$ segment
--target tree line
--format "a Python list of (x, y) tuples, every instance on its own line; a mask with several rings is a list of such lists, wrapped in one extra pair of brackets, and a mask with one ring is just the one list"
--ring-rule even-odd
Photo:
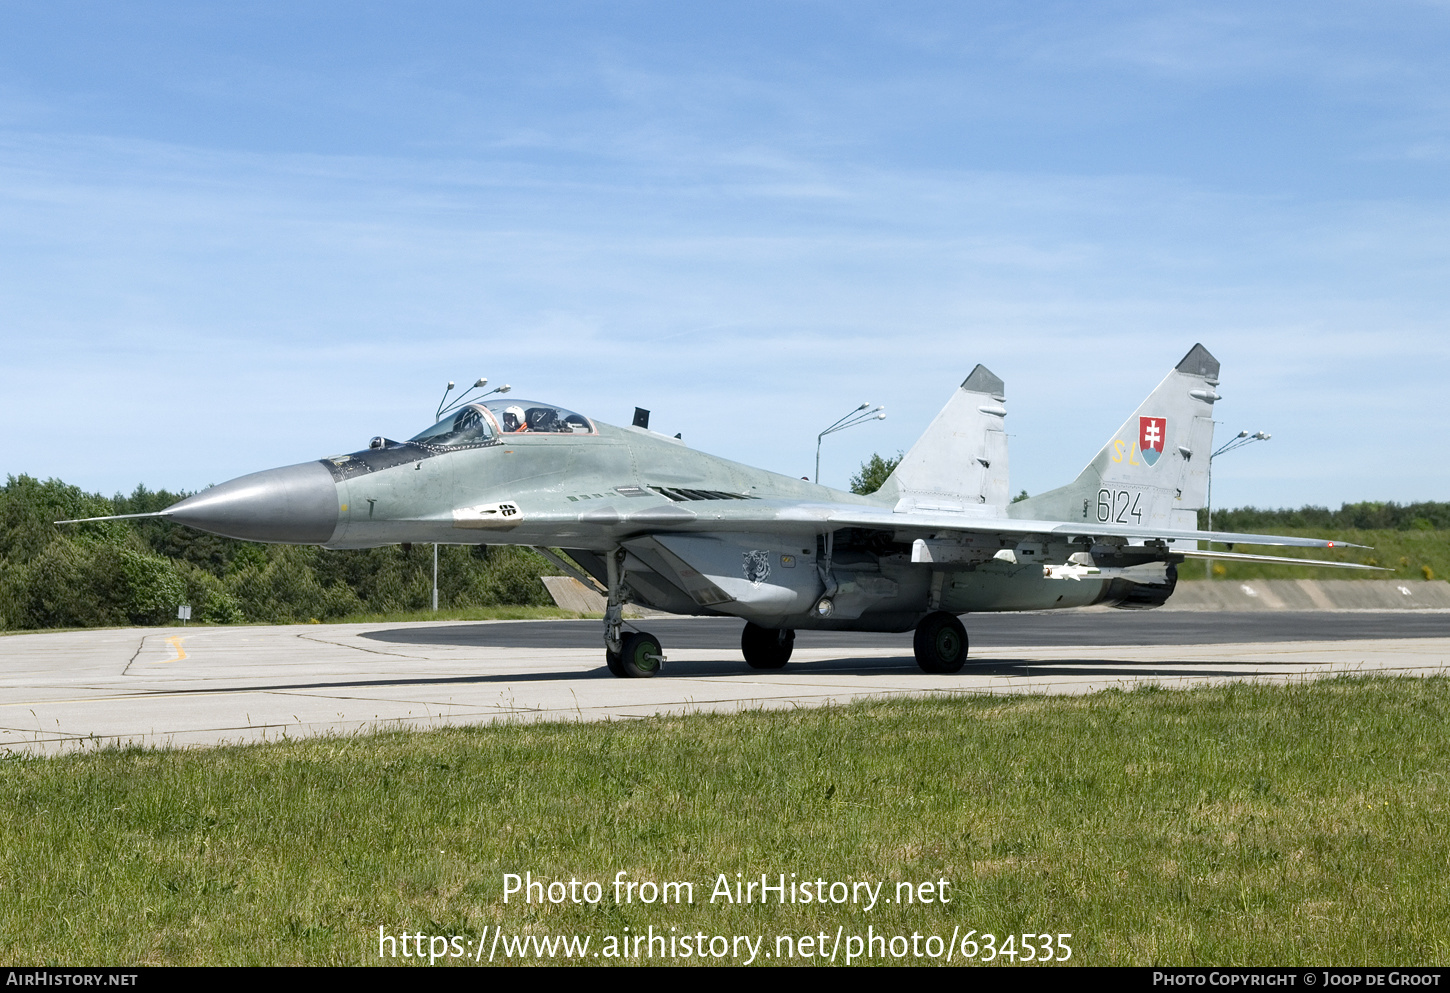
[[(239, 541), (199, 532), (158, 518), (56, 526), (55, 520), (150, 512), (167, 508), (188, 494), (138, 488), (128, 496), (104, 497), (55, 480), (41, 481), (25, 475), (9, 477), (0, 492), (0, 629), (23, 629), (160, 624), (175, 621), (178, 605), (191, 605), (193, 621), (290, 623), (366, 614), (422, 610), (432, 603), (432, 546), (331, 551), (312, 546), (273, 545)], [(439, 551), (439, 607), (456, 608), (553, 604), (538, 577), (558, 571), (529, 549), (500, 546), (443, 546)]]
[[(1360, 502), (1343, 504), (1338, 510), (1316, 506), (1306, 506), (1296, 509), (1263, 509), (1251, 507), (1213, 511), (1214, 530), (1260, 533), (1272, 528), (1338, 530), (1356, 529), (1361, 530), (1425, 531), (1450, 529), (1450, 502), (1420, 502), (1401, 505), (1393, 502)], [(1207, 528), (1207, 511), (1199, 511), (1199, 528)]]

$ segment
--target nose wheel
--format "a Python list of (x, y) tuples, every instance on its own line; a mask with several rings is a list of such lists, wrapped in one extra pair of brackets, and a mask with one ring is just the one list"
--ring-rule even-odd
[(624, 671), (622, 653), (611, 650), (606, 647), (606, 664), (609, 671), (612, 675), (621, 678), (627, 678), (628, 674)]
[(954, 615), (942, 610), (927, 615), (917, 626), (914, 638), (914, 653), (919, 666), (925, 672), (935, 674), (955, 673), (964, 666), (968, 653), (968, 640), (966, 631), (960, 620)]
[(642, 632), (633, 632), (623, 636), (621, 653), (606, 652), (606, 663), (614, 675), (626, 678), (648, 678), (657, 675), (664, 658), (659, 640), (651, 634)]

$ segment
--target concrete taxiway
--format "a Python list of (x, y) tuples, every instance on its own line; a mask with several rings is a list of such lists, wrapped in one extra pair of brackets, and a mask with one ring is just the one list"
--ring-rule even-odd
[(801, 634), (790, 666), (775, 672), (751, 671), (738, 653), (738, 621), (658, 618), (640, 622), (662, 638), (667, 659), (664, 675), (652, 680), (616, 680), (603, 668), (598, 621), (413, 623), (132, 629), (12, 635), (0, 638), (0, 751), (47, 754), (118, 744), (181, 747), (504, 721), (629, 719), (665, 714), (808, 706), (901, 696), (1001, 693), (1079, 693), (1151, 683), (1174, 687), (1242, 680), (1285, 682), (1345, 673), (1423, 675), (1444, 673), (1450, 665), (1450, 614), (1309, 613), (1260, 621), (1217, 615), (1211, 621), (1083, 612), (1042, 615), (980, 615), (966, 619), (973, 638), (973, 664), (955, 675), (924, 675), (911, 658), (910, 635)]

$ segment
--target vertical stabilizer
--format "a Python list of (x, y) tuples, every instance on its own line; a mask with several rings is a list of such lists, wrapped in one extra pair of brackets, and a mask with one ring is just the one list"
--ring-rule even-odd
[(896, 500), (896, 510), (931, 510), (998, 515), (1004, 514), (1008, 496), (1008, 457), (1004, 420), (1006, 416), (1004, 382), (980, 364), (975, 367), (881, 488), (882, 496)]
[(1213, 429), (1212, 413), (1219, 381), (1219, 362), (1200, 344), (1196, 344), (1115, 434), (1073, 483), (1009, 506), (1014, 518), (1125, 524), (1192, 530), (1197, 529), (1197, 512), (1205, 503)]

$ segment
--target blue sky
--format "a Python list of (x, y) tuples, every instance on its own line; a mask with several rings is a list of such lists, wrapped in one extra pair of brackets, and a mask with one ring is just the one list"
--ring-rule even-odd
[(869, 453), (906, 449), (969, 370), (982, 361), (1007, 382), (1013, 488), (1037, 492), (1069, 480), (1196, 340), (1223, 361), (1220, 441), (1242, 428), (1274, 436), (1215, 465), (1215, 501), (1224, 506), (1450, 498), (1445, 387), (1450, 369), (1450, 7), (1443, 3), (852, 4), (79, 4), (0, 3), (0, 363), (1, 473), (60, 477), (91, 490), (195, 489), (255, 470), (360, 448), (375, 433), (404, 438), (426, 426), (445, 381), (488, 378), (618, 424), (648, 406), (655, 426), (706, 451), (798, 476), (812, 471), (816, 433), (861, 400), (887, 404), (888, 419), (826, 439), (822, 481), (839, 486)]

